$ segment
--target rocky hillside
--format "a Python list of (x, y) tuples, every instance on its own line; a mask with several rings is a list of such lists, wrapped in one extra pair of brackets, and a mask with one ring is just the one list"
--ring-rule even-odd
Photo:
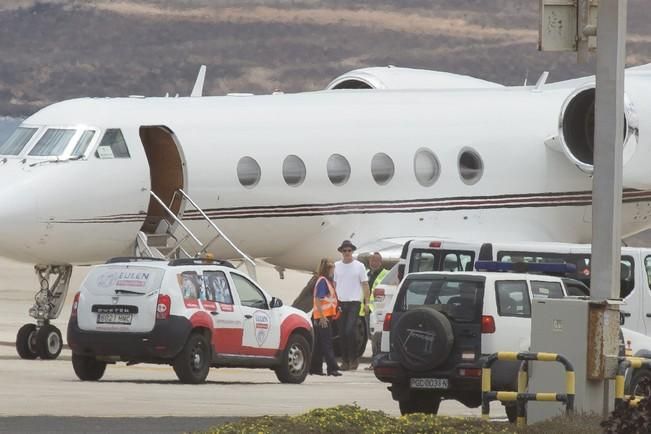
[[(26, 115), (54, 101), (81, 96), (98, 96), (188, 94), (200, 64), (209, 66), (205, 93), (292, 91), (323, 88), (332, 78), (348, 70), (365, 66), (390, 64), (463, 73), (506, 84), (521, 84), (527, 75), (534, 81), (543, 70), (550, 70), (552, 81), (592, 72), (595, 65), (577, 65), (573, 54), (540, 53), (536, 50), (538, 0), (236, 0), (127, 0), (123, 1), (3, 0), (0, 5), (0, 115)], [(647, 0), (629, 0), (629, 29), (628, 64), (651, 63), (651, 33), (648, 29), (651, 13)]]

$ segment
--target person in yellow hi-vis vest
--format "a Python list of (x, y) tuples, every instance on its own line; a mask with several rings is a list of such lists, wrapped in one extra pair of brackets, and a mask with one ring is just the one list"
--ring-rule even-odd
[[(390, 271), (383, 267), (383, 258), (379, 252), (374, 252), (369, 258), (369, 267), (367, 273), (370, 290), (369, 305), (368, 310), (365, 310), (363, 304), (360, 310), (360, 316), (365, 316), (367, 329), (370, 334), (370, 317), (374, 310), (374, 289), (384, 278)], [(371, 365), (365, 369), (373, 369)], [(375, 348), (373, 348), (374, 352), (373, 355), (375, 355)]]

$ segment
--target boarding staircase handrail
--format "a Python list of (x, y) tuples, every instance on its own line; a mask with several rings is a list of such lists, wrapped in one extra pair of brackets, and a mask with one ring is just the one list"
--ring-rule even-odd
[(156, 200), (167, 213), (179, 226), (183, 228), (187, 235), (193, 239), (200, 247), (203, 247), (203, 244), (190, 230), (167, 206), (153, 191), (150, 191), (150, 195)]
[[(182, 189), (178, 189), (178, 191), (202, 216), (218, 233), (245, 261), (249, 263), (249, 265), (255, 269), (256, 265), (254, 260), (253, 260), (240, 249), (236, 245), (205, 213)], [(200, 253), (204, 251), (212, 242), (212, 241), (201, 248)]]
[(150, 257), (154, 257), (156, 256), (148, 244), (147, 236), (141, 231), (138, 231), (136, 243), (137, 243), (137, 248), (140, 252), (140, 256)]

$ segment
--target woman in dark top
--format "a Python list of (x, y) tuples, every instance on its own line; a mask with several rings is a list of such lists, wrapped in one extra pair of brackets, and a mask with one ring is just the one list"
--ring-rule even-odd
[(332, 342), (332, 321), (337, 313), (337, 301), (336, 294), (332, 280), (334, 269), (334, 263), (330, 260), (324, 257), (321, 261), (317, 272), (319, 276), (315, 284), (313, 292), (313, 324), (315, 335), (315, 344), (310, 373), (314, 375), (324, 375), (323, 370), (323, 359), (325, 359), (327, 366), (327, 375), (340, 376), (339, 367), (336, 362)]

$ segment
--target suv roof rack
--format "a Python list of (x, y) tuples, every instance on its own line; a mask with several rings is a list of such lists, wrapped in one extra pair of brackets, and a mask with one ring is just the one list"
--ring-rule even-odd
[(577, 268), (575, 264), (567, 263), (538, 263), (516, 262), (480, 261), (475, 262), (475, 268), (477, 271), (500, 272), (534, 273), (562, 276), (572, 273), (576, 273)]
[(105, 264), (109, 264), (127, 262), (153, 261), (165, 261), (165, 259), (158, 258), (152, 257), (113, 257), (115, 258), (111, 258), (105, 262)]
[(205, 258), (182, 258), (169, 261), (168, 266), (176, 266), (199, 265), (216, 265), (225, 266), (231, 268), (235, 268), (233, 264), (228, 261), (224, 260), (211, 259)]

